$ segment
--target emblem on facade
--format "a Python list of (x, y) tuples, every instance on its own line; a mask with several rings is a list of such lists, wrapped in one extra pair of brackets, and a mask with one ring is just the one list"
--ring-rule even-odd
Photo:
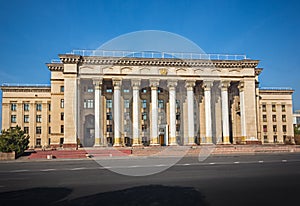
[(163, 75), (167, 75), (168, 71), (167, 69), (160, 69), (160, 74)]

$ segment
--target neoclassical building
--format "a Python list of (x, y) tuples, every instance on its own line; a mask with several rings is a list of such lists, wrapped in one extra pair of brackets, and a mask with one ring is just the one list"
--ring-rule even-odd
[(30, 147), (50, 146), (54, 147), (75, 148), (79, 145), (87, 147), (102, 146), (136, 146), (214, 144), (253, 144), (282, 143), (293, 137), (292, 95), (293, 90), (289, 88), (259, 88), (258, 78), (263, 69), (257, 67), (259, 61), (237, 56), (223, 55), (200, 57), (192, 57), (176, 58), (171, 55), (162, 55), (158, 57), (150, 53), (135, 55), (95, 55), (74, 54), (59, 54), (60, 61), (47, 64), (51, 74), (51, 85), (2, 85), (3, 96), (2, 105), (2, 128), (5, 129), (19, 125), (30, 135)]

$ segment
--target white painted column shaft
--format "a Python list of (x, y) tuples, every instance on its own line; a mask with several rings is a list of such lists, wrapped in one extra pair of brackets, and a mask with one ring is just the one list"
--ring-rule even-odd
[(226, 82), (222, 83), (221, 93), (222, 103), (222, 121), (223, 139), (223, 143), (226, 144), (230, 144), (229, 137), (229, 121), (228, 104), (228, 84), (229, 83)]
[(138, 80), (134, 80), (133, 82), (132, 80), (133, 93), (133, 97), (132, 114), (132, 120), (133, 134), (132, 132), (133, 138), (133, 146), (135, 146), (140, 145), (139, 134), (139, 98), (139, 89), (140, 81)]

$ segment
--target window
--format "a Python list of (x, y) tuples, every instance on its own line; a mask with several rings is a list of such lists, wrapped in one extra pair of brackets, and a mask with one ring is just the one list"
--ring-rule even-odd
[(267, 115), (263, 115), (263, 122), (267, 122)]
[(268, 136), (266, 135), (264, 135), (264, 142), (267, 143), (268, 143)]
[(28, 103), (24, 103), (24, 111), (29, 111), (29, 104)]
[(176, 120), (180, 120), (180, 113), (176, 113)]
[(84, 108), (86, 108), (90, 109), (94, 108), (94, 100), (92, 99), (87, 99), (89, 100), (84, 100)]
[(263, 104), (262, 107), (262, 111), (265, 112), (266, 112), (266, 104)]
[(107, 88), (106, 91), (108, 93), (112, 93), (112, 89), (111, 88)]
[(106, 119), (108, 120), (112, 120), (113, 119), (112, 114), (112, 112), (107, 112), (107, 116)]
[(64, 99), (61, 99), (60, 103), (60, 107), (63, 108), (64, 108)]
[(129, 93), (131, 91), (128, 89), (124, 89), (123, 92), (125, 93)]
[(64, 86), (60, 86), (60, 92), (64, 92)]
[(277, 126), (275, 125), (273, 125), (273, 132), (277, 132)]
[(48, 103), (48, 111), (51, 111), (51, 105), (52, 104)]
[(36, 110), (38, 111), (42, 111), (42, 105), (43, 104), (39, 103), (37, 104), (36, 105)]
[(286, 110), (286, 109), (285, 105), (282, 105), (282, 112), (285, 112)]
[(142, 91), (142, 93), (147, 93), (147, 89), (143, 88)]
[(48, 115), (48, 121), (50, 124), (51, 120), (51, 115)]
[(263, 132), (267, 132), (267, 125), (263, 125)]
[(93, 86), (89, 86), (87, 89), (87, 92), (90, 93), (94, 92)]
[(51, 134), (51, 127), (48, 127), (48, 134)]
[(64, 133), (64, 125), (61, 125), (60, 133)]
[(277, 140), (277, 135), (275, 135), (273, 136), (274, 142), (275, 143), (279, 142)]
[(11, 115), (11, 123), (16, 123), (16, 115)]
[(29, 127), (24, 127), (24, 132), (25, 134), (29, 134)]
[(142, 100), (142, 108), (147, 108), (147, 100)]
[(36, 128), (36, 134), (41, 134), (41, 127), (39, 126), (37, 127)]
[(272, 104), (272, 112), (276, 112), (276, 105), (274, 104)]
[(112, 132), (112, 125), (107, 125), (106, 131), (108, 132)]
[(144, 133), (147, 129), (147, 125), (142, 125), (142, 130)]
[(107, 99), (106, 102), (106, 108), (112, 108), (112, 100), (111, 99)]
[(60, 145), (63, 145), (64, 142), (64, 138), (62, 136), (60, 139)]
[(16, 111), (17, 106), (16, 103), (12, 103), (11, 106), (11, 111)]
[(130, 126), (129, 125), (125, 125), (124, 128), (124, 132), (130, 132)]
[(282, 115), (282, 122), (286, 122), (286, 115)]
[(275, 122), (276, 122), (276, 115), (272, 115), (272, 121)]
[(41, 115), (36, 115), (36, 122), (40, 123), (42, 118)]
[(178, 123), (176, 126), (176, 131), (179, 132), (180, 132), (180, 125)]
[(148, 113), (144, 112), (142, 114), (142, 120), (146, 121), (147, 119), (147, 114)]
[(124, 107), (126, 108), (130, 108), (130, 101), (127, 99), (125, 99), (124, 102)]
[(177, 109), (180, 108), (180, 100), (176, 100), (176, 107)]
[(24, 115), (24, 123), (28, 123), (29, 121), (29, 115)]
[(61, 120), (64, 120), (64, 112), (61, 112), (60, 117)]
[(162, 93), (164, 91), (160, 88), (158, 88), (157, 92), (160, 93)]
[(286, 125), (282, 125), (282, 128), (283, 132), (287, 132), (287, 128)]
[(36, 141), (36, 146), (41, 146), (41, 138), (37, 138)]
[(164, 107), (164, 100), (158, 100), (158, 108), (159, 108), (163, 109)]
[(124, 119), (126, 120), (130, 120), (130, 113), (129, 112), (125, 112), (124, 115)]

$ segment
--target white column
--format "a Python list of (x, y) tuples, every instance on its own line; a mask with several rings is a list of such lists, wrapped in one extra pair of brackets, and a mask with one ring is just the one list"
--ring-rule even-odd
[(177, 145), (176, 136), (176, 90), (177, 82), (175, 81), (168, 81), (169, 93), (169, 122), (170, 134), (170, 138), (169, 145)]
[(205, 104), (205, 119), (206, 137), (206, 141), (203, 143), (212, 144), (212, 120), (211, 103), (211, 88), (213, 84), (213, 81), (207, 80), (209, 81), (203, 81), (204, 92)]
[(114, 119), (114, 146), (121, 146), (121, 80), (119, 79), (113, 79), (114, 93), (113, 103)]
[(223, 140), (223, 144), (230, 144), (229, 135), (229, 119), (228, 96), (228, 88), (230, 84), (230, 82), (226, 81), (222, 81), (221, 84), (221, 89), (222, 107), (222, 124)]
[(153, 145), (159, 145), (158, 136), (158, 96), (157, 91), (159, 83), (159, 80), (154, 79), (150, 79), (151, 95), (151, 139), (150, 144)]
[(241, 126), (241, 141), (244, 142), (245, 142), (246, 138), (246, 127), (245, 110), (245, 104), (244, 87), (244, 82), (240, 82), (239, 87), (238, 85), (239, 90), (240, 100), (240, 110)]
[(95, 141), (94, 146), (101, 146), (105, 143), (103, 141), (102, 124), (101, 120), (102, 115), (101, 108), (101, 95), (102, 83), (102, 79), (97, 79), (93, 80), (94, 84), (95, 98)]
[(139, 104), (139, 96), (140, 80), (132, 80), (133, 96), (133, 103), (132, 110), (133, 108), (132, 115), (132, 124), (133, 130), (132, 134), (133, 142), (132, 146), (136, 146), (140, 145), (140, 141), (139, 124), (139, 117), (140, 113)]
[(187, 96), (188, 114), (188, 123), (187, 121), (188, 127), (188, 144), (190, 144), (190, 145), (195, 143), (194, 138), (195, 134), (194, 136), (194, 96), (193, 89), (195, 85), (195, 81), (193, 80), (187, 80), (186, 82)]

